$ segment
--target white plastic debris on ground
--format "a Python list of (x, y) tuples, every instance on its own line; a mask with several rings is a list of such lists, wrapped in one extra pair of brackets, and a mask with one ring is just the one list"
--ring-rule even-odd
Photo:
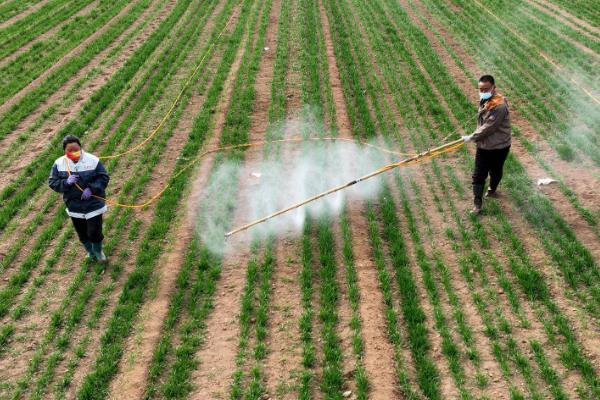
[(537, 180), (537, 185), (540, 186), (544, 185), (548, 185), (552, 183), (557, 182), (557, 180), (549, 178), (541, 178)]

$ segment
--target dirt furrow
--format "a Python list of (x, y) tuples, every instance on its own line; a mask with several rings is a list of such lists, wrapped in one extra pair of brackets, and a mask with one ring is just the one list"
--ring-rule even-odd
[[(373, 259), (368, 237), (368, 223), (364, 214), (364, 204), (356, 199), (348, 199), (348, 215), (352, 236), (353, 252), (356, 262), (358, 286), (362, 295), (360, 299), (360, 312), (363, 329), (364, 349), (364, 366), (371, 385), (370, 396), (375, 399), (387, 399), (392, 398), (398, 394), (394, 375), (395, 365), (393, 356), (394, 350), (386, 334), (383, 297), (378, 285), (376, 268)], [(329, 22), (322, 4), (320, 4), (321, 22), (323, 26), (329, 73), (329, 79), (332, 91), (336, 114), (336, 125), (341, 138), (352, 138), (351, 125), (342, 90), (339, 71), (334, 52)]]
[(0, 62), (0, 68), (2, 68), (8, 64), (12, 62), (20, 55), (28, 51), (34, 44), (47, 39), (51, 37), (60, 30), (74, 18), (83, 17), (92, 12), (93, 9), (98, 5), (97, 1), (93, 1), (71, 17), (57, 25), (51, 29), (36, 37), (22, 46), (6, 57), (3, 58)]
[[(556, 188), (549, 188), (544, 190), (554, 207), (563, 217), (567, 223), (571, 226), (579, 240), (590, 250), (597, 262), (600, 262), (600, 244), (597, 233), (580, 215), (563, 193)], [(584, 205), (593, 204), (600, 194), (595, 190), (596, 180), (591, 174), (580, 168), (576, 169), (567, 163), (558, 161), (558, 157), (551, 157), (548, 161), (554, 164), (563, 176), (568, 185), (577, 195)], [(404, 2), (403, 7), (408, 12), (412, 19), (422, 30), (438, 53), (450, 73), (454, 77), (457, 84), (466, 95), (475, 102), (476, 91), (469, 85), (463, 83), (469, 81), (456, 65), (453, 60), (437, 39), (418, 18), (412, 11), (409, 5)], [(545, 177), (547, 173), (524, 147), (516, 137), (512, 145), (511, 150), (528, 171), (528, 175), (534, 180)], [(526, 137), (540, 147), (541, 154), (547, 154), (551, 152), (546, 143), (519, 114), (513, 111), (512, 123), (521, 129)], [(443, 101), (444, 107), (453, 120), (454, 126), (459, 126), (449, 110), (448, 105)]]
[[(194, 232), (194, 223), (197, 217), (197, 209), (191, 204), (197, 204), (203, 187), (206, 183), (212, 162), (209, 156), (199, 164), (193, 183), (187, 189), (187, 210), (178, 219), (169, 235), (169, 246), (159, 262), (157, 272), (155, 295), (143, 304), (135, 330), (137, 334), (129, 338), (126, 343), (126, 353), (134, 355), (130, 361), (121, 365), (120, 373), (115, 377), (110, 387), (111, 398), (120, 399), (141, 398), (144, 392), (148, 371), (153, 352), (159, 339), (179, 271), (183, 263), (186, 250)], [(193, 124), (193, 120), (202, 107), (204, 95), (194, 92), (173, 135), (166, 146), (173, 158), (162, 163), (165, 170), (154, 172), (152, 182), (145, 192), (150, 195), (159, 190), (166, 182), (167, 176), (175, 162), (175, 158), (179, 153)], [(212, 29), (216, 18), (221, 12), (225, 3), (220, 3), (213, 12), (213, 16), (207, 23), (202, 36), (205, 37)], [(219, 144), (221, 130), (217, 130), (208, 143), (208, 148)], [(152, 210), (143, 210), (144, 219), (151, 218)], [(232, 17), (229, 27), (235, 26), (238, 17)], [(201, 80), (205, 74), (200, 74), (195, 80)]]
[(298, 272), (301, 268), (301, 261), (298, 256), (301, 250), (297, 239), (293, 238), (294, 232), (282, 232), (277, 240), (274, 253), (276, 262), (272, 279), (272, 304), (269, 316), (269, 332), (267, 342), (269, 350), (265, 361), (266, 391), (273, 399), (290, 399), (297, 398), (296, 377), (301, 369), (301, 354), (300, 339), (297, 324), (301, 314), (301, 302), (297, 286)]
[(16, 15), (6, 20), (0, 24), (0, 29), (3, 29), (12, 24), (34, 12), (38, 10), (52, 0), (42, 0), (37, 3), (29, 7), (23, 11)]
[[(216, 291), (214, 295), (214, 310), (206, 320), (206, 327), (205, 342), (195, 356), (200, 360), (201, 366), (192, 373), (191, 381), (196, 388), (191, 398), (211, 398), (226, 397), (231, 382), (230, 378), (235, 368), (235, 358), (237, 353), (239, 332), (239, 320), (240, 300), (245, 280), (245, 269), (249, 252), (247, 241), (236, 239), (226, 245), (226, 250)], [(217, 147), (220, 142), (220, 137), (224, 127), (225, 119), (233, 93), (233, 84), (240, 68), (244, 46), (240, 45), (235, 62), (224, 86), (224, 94), (217, 109), (217, 116), (215, 128), (215, 135), (208, 147)], [(207, 185), (210, 173), (215, 161), (215, 156), (211, 155), (206, 158), (202, 168), (203, 174), (195, 180), (194, 185), (197, 197), (188, 202), (188, 210), (197, 211), (202, 190)], [(234, 221), (238, 222), (245, 216), (235, 212)], [(253, 40), (254, 33), (247, 35), (243, 43)], [(256, 139), (256, 132), (251, 131), (251, 139)], [(262, 97), (261, 91), (257, 91), (257, 99)], [(203, 229), (194, 225), (192, 229)], [(198, 219), (190, 221), (193, 225)]]
[(559, 14), (564, 18), (559, 18), (560, 22), (567, 24), (567, 22), (574, 21), (570, 24), (581, 33), (588, 33), (578, 27), (583, 27), (587, 30), (597, 35), (600, 35), (600, 28), (592, 25), (570, 13), (564, 9), (550, 1), (544, 0), (532, 0), (537, 4), (552, 10)]
[[(352, 310), (348, 294), (348, 287), (346, 277), (345, 262), (342, 255), (341, 228), (338, 221), (332, 226), (335, 239), (336, 273), (336, 278), (339, 288), (339, 297), (338, 312), (339, 322), (337, 328), (344, 359), (343, 368), (345, 389), (355, 392), (356, 386), (353, 378), (357, 367), (352, 347), (352, 338), (353, 334), (350, 325)], [(338, 68), (334, 53), (329, 24), (322, 2), (319, 2), (320, 17), (324, 36), (328, 68), (328, 75), (333, 97), (335, 112), (335, 121), (340, 137), (347, 138), (353, 138), (350, 129), (350, 123), (344, 101)], [(367, 245), (360, 250), (364, 253), (356, 255), (360, 257), (368, 254), (370, 249)], [(363, 208), (358, 203), (356, 208)]]
[(135, 2), (131, 2), (124, 7), (118, 14), (113, 17), (103, 26), (66, 54), (58, 61), (32, 81), (26, 86), (0, 106), (0, 113), (4, 113), (24, 96), (28, 92), (39, 85), (42, 82), (52, 73), (61, 66), (70, 61), (73, 57), (77, 55), (91, 43), (108, 30), (115, 22), (128, 13), (135, 4)]
[[(302, 352), (300, 334), (298, 327), (298, 322), (302, 313), (301, 295), (298, 286), (299, 272), (302, 268), (301, 253), (301, 244), (296, 237), (297, 233), (290, 229), (279, 234), (274, 246), (274, 253), (275, 265), (273, 270), (271, 299), (272, 303), (269, 312), (269, 332), (267, 338), (267, 346), (268, 350), (264, 363), (266, 393), (275, 399), (291, 400), (298, 397), (297, 379), (302, 369)], [(294, 39), (294, 34), (290, 32), (289, 43), (289, 64), (287, 70), (285, 85), (286, 107), (286, 118), (292, 120), (298, 117), (301, 106), (301, 76), (292, 63), (298, 55), (298, 44)], [(291, 160), (297, 158), (298, 150), (285, 145), (281, 151), (281, 160)], [(290, 12), (290, 28), (298, 24), (298, 3), (294, 2)], [(298, 133), (285, 129), (282, 133), (282, 137), (291, 136)], [(290, 164), (285, 164), (284, 168), (294, 168)]]
[[(73, 87), (95, 68), (99, 68), (99, 73), (92, 79), (84, 83), (76, 92), (73, 103), (56, 111), (55, 116), (43, 124), (31, 134), (31, 139), (27, 141), (27, 152), (30, 157), (18, 158), (12, 163), (9, 168), (0, 173), (0, 188), (6, 187), (19, 172), (28, 165), (30, 159), (45, 150), (51, 140), (67, 123), (78, 115), (83, 106), (96, 90), (103, 86), (133, 54), (137, 46), (144, 42), (154, 30), (169, 14), (176, 2), (171, 0), (158, 14), (136, 37), (132, 39), (130, 44), (118, 54), (110, 64), (106, 65), (103, 62), (112, 51), (121, 43), (119, 39), (93, 58), (91, 62), (79, 71), (64, 85), (49, 97), (43, 105), (24, 119), (14, 131), (0, 142), (3, 148), (11, 150), (20, 136), (52, 105), (60, 102)], [(151, 5), (142, 15), (137, 22), (124, 31), (121, 37), (125, 37), (147, 18), (153, 7)]]
[[(600, 60), (600, 55), (595, 51), (584, 44), (569, 36), (561, 31), (562, 26), (555, 26), (558, 25), (566, 25), (571, 27), (576, 30), (581, 34), (589, 37), (585, 31), (578, 30), (573, 24), (563, 18), (552, 15), (560, 21), (560, 24), (555, 24), (553, 20), (553, 25), (547, 24), (532, 12), (529, 10), (523, 10), (529, 20), (541, 26), (544, 26), (565, 41), (582, 52), (587, 54), (591, 57), (596, 59), (595, 64)], [(527, 3), (538, 9), (543, 11), (543, 8), (530, 0)], [(596, 41), (599, 39), (591, 37), (591, 41)]]
[(348, 290), (346, 266), (342, 252), (343, 251), (342, 232), (339, 222), (335, 222), (332, 229), (335, 240), (336, 280), (339, 288), (338, 320), (338, 331), (344, 363), (343, 368), (344, 390), (356, 391), (356, 386), (354, 378), (357, 367), (357, 361), (353, 351), (352, 343), (353, 333), (351, 326), (352, 312)]
[(347, 208), (352, 236), (353, 253), (356, 261), (357, 277), (357, 284), (361, 295), (359, 308), (362, 324), (362, 331), (364, 343), (364, 356), (363, 363), (368, 376), (371, 387), (369, 393), (371, 399), (391, 399), (400, 397), (395, 372), (394, 349), (386, 333), (386, 326), (383, 296), (379, 287), (376, 267), (373, 260), (368, 238), (369, 226), (362, 206), (358, 201), (349, 200)]

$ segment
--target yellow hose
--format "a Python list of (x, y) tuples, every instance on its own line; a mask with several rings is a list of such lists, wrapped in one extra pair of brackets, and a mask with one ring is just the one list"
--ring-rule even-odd
[(235, 14), (235, 12), (229, 19), (226, 24), (216, 38), (209, 47), (194, 69), (192, 73), (185, 83), (183, 87), (164, 116), (156, 127), (151, 133), (151, 134), (142, 141), (133, 147), (123, 152), (111, 155), (100, 156), (98, 157), (102, 160), (114, 159), (133, 152), (140, 148), (150, 141), (158, 132), (169, 118), (185, 91), (191, 83), (200, 69), (201, 65), (212, 50), (225, 31)]
[[(203, 158), (209, 154), (217, 152), (226, 151), (243, 148), (247, 148), (263, 146), (268, 144), (297, 142), (310, 141), (336, 141), (351, 142), (374, 148), (386, 153), (401, 156), (407, 156), (414, 157), (416, 154), (401, 153), (368, 143), (346, 138), (337, 138), (333, 137), (321, 138), (310, 138), (294, 137), (290, 138), (268, 141), (260, 141), (242, 144), (225, 146), (207, 150), (199, 155), (174, 175), (173, 179), (177, 178), (182, 173), (197, 163)], [(108, 205), (126, 208), (143, 208), (151, 204), (163, 194), (171, 185), (167, 184), (158, 192), (145, 202), (140, 204), (124, 204), (112, 199), (94, 195), (92, 197), (105, 201)], [(68, 161), (65, 160), (67, 172), (70, 177), (71, 174)], [(74, 184), (82, 193), (84, 189), (77, 184)]]

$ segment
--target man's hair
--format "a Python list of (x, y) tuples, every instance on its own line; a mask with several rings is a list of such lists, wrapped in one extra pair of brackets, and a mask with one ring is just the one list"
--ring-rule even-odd
[(62, 142), (63, 146), (63, 151), (69, 143), (77, 143), (81, 148), (81, 144), (80, 141), (78, 137), (74, 135), (69, 135), (65, 136)]
[(488, 82), (492, 84), (493, 85), (495, 85), (495, 81), (493, 76), (491, 75), (484, 75), (479, 78), (479, 82)]

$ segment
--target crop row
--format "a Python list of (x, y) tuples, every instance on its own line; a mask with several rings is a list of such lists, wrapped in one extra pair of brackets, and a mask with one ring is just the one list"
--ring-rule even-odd
[[(60, 0), (49, 2), (36, 11), (18, 20), (14, 23), (0, 30), (0, 58), (4, 58), (12, 53), (23, 45), (33, 40), (41, 34), (73, 16), (91, 2), (91, 0)], [(8, 11), (6, 15), (11, 15)]]
[[(20, 122), (61, 87), (75, 74), (86, 65), (98, 54), (108, 46), (130, 26), (134, 23), (141, 13), (148, 7), (150, 0), (143, 0), (133, 5), (126, 14), (121, 17), (96, 39), (87, 46), (80, 52), (48, 75), (40, 84), (26, 93), (0, 117), (0, 139), (11, 133), (17, 127)], [(98, 93), (94, 96), (102, 96), (103, 94)], [(131, 65), (129, 68), (136, 67)], [(4, 194), (0, 197), (4, 198)]]
[[(563, 272), (567, 281), (571, 286), (583, 284), (589, 288), (592, 304), (596, 302), (596, 295), (595, 282), (597, 282), (595, 262), (588, 249), (578, 241), (573, 231), (552, 206), (549, 200), (537, 191), (533, 189), (533, 185), (523, 166), (511, 156), (506, 166), (507, 172), (506, 183), (513, 197), (526, 219), (534, 228), (544, 232), (545, 245), (546, 249)], [(463, 126), (468, 126), (468, 111), (472, 106), (458, 88), (454, 85), (447, 85), (439, 89), (450, 109)], [(421, 46), (415, 46), (415, 50), (429, 75), (435, 82), (441, 82), (443, 78), (448, 81), (453, 80), (444, 68), (437, 55), (429, 47)], [(435, 113), (434, 117), (446, 132), (453, 131), (449, 118), (444, 115)], [(407, 16), (398, 10), (396, 16), (409, 22)], [(569, 263), (566, 262), (566, 255), (572, 256)]]
[[(20, 151), (30, 145), (40, 132), (43, 127), (62, 110), (66, 110), (72, 107), (82, 88), (89, 87), (90, 82), (100, 74), (103, 68), (114, 63), (123, 50), (148, 26), (150, 22), (156, 19), (160, 10), (165, 7), (166, 0), (163, 0), (158, 2), (139, 24), (134, 25), (132, 29), (111, 50), (99, 63), (99, 65), (93, 67), (83, 76), (79, 79), (64, 93), (60, 99), (52, 104), (45, 110), (15, 138), (10, 145), (6, 146), (1, 153), (0, 168), (5, 168), (16, 160)], [(12, 134), (17, 135), (14, 131)]]
[[(144, 154), (142, 158), (142, 163), (137, 166), (138, 169), (144, 167), (138, 173), (134, 175), (132, 179), (124, 185), (121, 197), (122, 197), (133, 189), (138, 196), (141, 193), (146, 184), (149, 180), (152, 168), (151, 167), (157, 163), (160, 158), (158, 156), (166, 141), (168, 134), (160, 138), (160, 142), (156, 144), (154, 148), (157, 152)], [(112, 222), (118, 215), (121, 221), (126, 221), (131, 220), (129, 209), (121, 216), (119, 216), (119, 210), (115, 210), (107, 220), (106, 225), (109, 230)], [(167, 133), (172, 132), (174, 125), (173, 123), (165, 129)], [(182, 59), (186, 52), (175, 52), (171, 53), (177, 55)], [(60, 220), (64, 213), (59, 213), (56, 218)], [(178, 18), (173, 18), (171, 24), (176, 22)], [(57, 318), (61, 318), (61, 313), (57, 313)], [(116, 232), (120, 232), (123, 227), (121, 226)], [(179, 11), (183, 11), (187, 8), (185, 6)], [(158, 74), (157, 79), (162, 78), (162, 76)], [(90, 149), (93, 150), (95, 146), (91, 146)], [(73, 233), (67, 231), (66, 234)], [(181, 109), (178, 114), (181, 115)]]
[[(384, 69), (385, 61), (381, 60), (383, 61), (379, 64), (380, 68)], [(407, 109), (404, 114), (403, 112), (403, 116), (410, 113), (409, 109), (408, 111)], [(410, 85), (404, 86), (404, 90), (406, 91), (406, 87), (409, 87), (414, 86), (409, 84)], [(398, 54), (398, 50), (395, 50), (394, 54)], [(431, 107), (433, 107), (436, 105), (432, 104), (431, 103)], [(406, 100), (401, 104), (406, 104), (405, 102)], [(420, 98), (424, 98), (421, 96), (417, 97)], [(388, 55), (389, 57), (389, 54), (393, 54), (392, 53), (388, 53)], [(391, 83), (391, 78), (390, 81)], [(434, 115), (436, 114), (431, 114)], [(398, 92), (400, 92), (399, 90)], [(395, 91), (394, 93), (396, 93)], [(388, 83), (389, 85), (389, 82)]]
[[(45, 40), (36, 42), (30, 49), (19, 55), (13, 60), (0, 68), (0, 82), (2, 82), (0, 100), (3, 103), (39, 76), (55, 62), (84, 39), (99, 29), (129, 3), (124, 1), (118, 2), (107, 1), (88, 15), (74, 18), (67, 24), (54, 36)], [(143, 9), (148, 6), (149, 2), (144, 2)]]
[[(528, 139), (517, 126), (513, 127), (515, 137), (522, 143), (523, 147), (538, 163), (550, 176), (557, 180), (560, 190), (585, 221), (592, 227), (596, 234), (600, 236), (599, 222), (596, 214), (590, 209), (584, 206), (574, 191), (569, 188), (560, 174), (559, 170), (545, 160), (538, 150), (536, 145)], [(436, 35), (446, 50), (465, 75), (475, 82), (477, 78), (461, 61), (460, 58), (435, 28), (431, 26), (430, 22), (422, 16), (420, 16), (422, 22), (426, 24)], [(548, 125), (541, 125), (535, 120), (531, 120), (532, 125), (545, 137), (556, 150), (561, 157), (565, 154), (572, 154), (568, 143), (557, 141), (545, 134), (548, 130)], [(524, 108), (518, 103), (516, 109), (521, 110)], [(525, 116), (531, 115), (528, 111)], [(414, 12), (419, 12), (415, 8)]]
[[(116, 146), (129, 130), (131, 124), (140, 116), (136, 112), (144, 109), (147, 105), (149, 101), (154, 100), (165, 90), (166, 85), (163, 80), (167, 76), (166, 72), (170, 69), (173, 71), (183, 60), (183, 55), (171, 50), (166, 54), (170, 54), (171, 60), (179, 60), (178, 63), (174, 63), (167, 58), (163, 60), (154, 78), (145, 82), (146, 86), (144, 90), (141, 91), (139, 99), (131, 109), (132, 113), (129, 114), (129, 118), (122, 121), (121, 125), (111, 137), (103, 150), (111, 152), (115, 150)], [(18, 272), (11, 277), (8, 288), (0, 293), (0, 298), (7, 301), (2, 301), (3, 307), (9, 306), (8, 300), (14, 297), (18, 290), (26, 281), (32, 268), (36, 267), (36, 262), (45, 247), (66, 219), (64, 213), (60, 212), (54, 217), (52, 225), (45, 228), (43, 232), (38, 239), (36, 245), (36, 249), (19, 268)], [(94, 142), (90, 142), (88, 147), (90, 151), (94, 151), (101, 140), (97, 140)], [(118, 160), (112, 160), (106, 165), (110, 169), (116, 167)], [(127, 139), (124, 144), (126, 145), (129, 143)], [(131, 140), (131, 135), (128, 136), (129, 140)], [(191, 29), (188, 34), (192, 33)]]
[[(553, 66), (547, 63), (543, 59), (532, 62), (530, 54), (511, 41), (487, 43), (488, 47), (482, 48), (482, 39), (475, 34), (480, 23), (490, 17), (485, 11), (474, 5), (464, 4), (466, 12), (457, 19), (449, 8), (442, 2), (423, 2), (431, 13), (446, 26), (467, 48), (484, 69), (494, 71), (505, 84), (507, 94), (530, 92), (527, 103), (514, 102), (513, 106), (530, 121), (534, 123), (537, 131), (555, 147), (559, 155), (567, 160), (572, 158), (573, 148), (576, 148), (596, 163), (600, 162), (597, 156), (597, 144), (593, 132), (597, 122), (589, 113), (579, 112), (573, 117), (572, 107), (585, 109), (589, 108), (588, 99), (579, 94), (568, 79), (564, 82), (559, 82), (556, 77), (569, 74), (557, 74)], [(509, 31), (498, 25), (496, 35), (513, 35)], [(573, 131), (572, 120), (584, 122), (577, 131)], [(504, 58), (505, 63), (494, 62), (499, 58)]]

